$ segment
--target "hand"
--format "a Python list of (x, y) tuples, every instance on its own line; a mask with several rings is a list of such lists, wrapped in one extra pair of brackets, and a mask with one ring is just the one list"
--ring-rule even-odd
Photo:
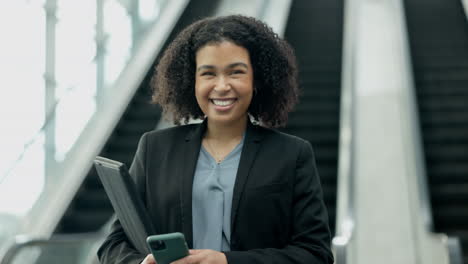
[(227, 260), (225, 255), (224, 253), (212, 250), (202, 249), (204, 250), (191, 250), (189, 251), (190, 255), (184, 258), (183, 258), (171, 263), (172, 264), (227, 264)]
[(148, 254), (144, 260), (139, 264), (157, 264), (157, 263), (154, 258), (152, 254)]

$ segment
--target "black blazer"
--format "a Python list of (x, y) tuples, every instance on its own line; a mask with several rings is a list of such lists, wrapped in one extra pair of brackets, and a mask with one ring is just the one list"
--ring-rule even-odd
[[(308, 142), (299, 138), (255, 125), (248, 124), (235, 184), (232, 204), (231, 223), (231, 252), (225, 252), (229, 264), (270, 263), (302, 263), (306, 264), (321, 263), (334, 263), (330, 248), (330, 234), (326, 209), (323, 201), (322, 192), (311, 146)], [(201, 124), (181, 126), (144, 134), (140, 141), (130, 172), (144, 201), (158, 233), (184, 232), (189, 248), (193, 246), (192, 221), (192, 183), (203, 135), (206, 129), (206, 122)], [(113, 224), (111, 232), (97, 253), (102, 263), (140, 263), (145, 256), (137, 252), (127, 239), (118, 221)]]

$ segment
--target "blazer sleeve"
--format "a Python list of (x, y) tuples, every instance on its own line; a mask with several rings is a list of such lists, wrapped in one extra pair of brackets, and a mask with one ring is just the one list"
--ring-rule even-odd
[(229, 264), (258, 264), (262, 263), (301, 264), (312, 264), (333, 263), (333, 257), (330, 247), (331, 237), (328, 224), (328, 217), (325, 205), (323, 201), (323, 196), (312, 149), (310, 143), (306, 141), (301, 140), (300, 152), (296, 164), (295, 179), (293, 191), (293, 204), (291, 209), (293, 213), (292, 233), (288, 245), (280, 249), (267, 248), (244, 251), (237, 251), (225, 252)]
[[(113, 223), (109, 234), (97, 252), (101, 264), (137, 264), (142, 262), (146, 255), (137, 251), (127, 237), (118, 219), (116, 219)], [(145, 176), (146, 142), (146, 134), (144, 134), (140, 140), (135, 156), (129, 171), (136, 185), (138, 193), (142, 195), (142, 200), (144, 201), (145, 186), (144, 182)]]

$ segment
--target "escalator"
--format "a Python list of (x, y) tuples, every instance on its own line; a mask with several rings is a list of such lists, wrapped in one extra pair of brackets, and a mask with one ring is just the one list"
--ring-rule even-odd
[(464, 254), (464, 263), (468, 264), (468, 22), (460, 0), (406, 0), (405, 5), (417, 98), (419, 110), (420, 123), (424, 145), (426, 167), (433, 215), (434, 231), (443, 233), (459, 238)]
[[(151, 91), (149, 87), (149, 83), (154, 67), (151, 67), (144, 80), (137, 91), (110, 137), (99, 155), (123, 162), (129, 167), (132, 161), (139, 139), (143, 133), (154, 129), (158, 123), (161, 116), (161, 110), (157, 107), (149, 103), (151, 98)], [(94, 232), (99, 230), (110, 218), (113, 214), (113, 210), (94, 168), (94, 166), (88, 174), (63, 217), (56, 228), (55, 233), (65, 234), (72, 233)], [(173, 39), (179, 31), (194, 21), (207, 16), (213, 15), (219, 1), (190, 1), (166, 42), (165, 46)]]
[(285, 32), (285, 39), (292, 45), (295, 50), (299, 66), (299, 79), (302, 92), (299, 103), (294, 111), (290, 114), (288, 124), (283, 131), (290, 134), (296, 135), (309, 141), (313, 147), (324, 193), (325, 203), (327, 207), (332, 236), (335, 232), (337, 181), (338, 147), (340, 97), (342, 40), (343, 24), (343, 0), (320, 0), (316, 1), (304, 0), (295, 0), (292, 4)]

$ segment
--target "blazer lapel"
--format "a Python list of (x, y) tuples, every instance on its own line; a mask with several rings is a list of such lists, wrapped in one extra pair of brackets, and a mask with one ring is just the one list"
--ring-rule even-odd
[(237, 217), (237, 213), (239, 205), (247, 179), (248, 179), (249, 173), (256, 156), (256, 154), (260, 146), (260, 141), (262, 137), (261, 133), (258, 131), (258, 127), (248, 122), (244, 143), (239, 164), (234, 187), (233, 194), (233, 198), (231, 212), (231, 234), (234, 233), (235, 227), (235, 222)]
[(201, 141), (206, 129), (206, 120), (203, 123), (197, 126), (186, 135), (185, 142), (185, 146), (183, 149), (184, 152), (180, 161), (183, 168), (181, 178), (180, 198), (181, 202), (181, 208), (182, 210), (181, 215), (182, 229), (186, 239), (189, 248), (193, 248), (192, 204), (192, 188), (194, 175), (199, 154), (201, 145)]

